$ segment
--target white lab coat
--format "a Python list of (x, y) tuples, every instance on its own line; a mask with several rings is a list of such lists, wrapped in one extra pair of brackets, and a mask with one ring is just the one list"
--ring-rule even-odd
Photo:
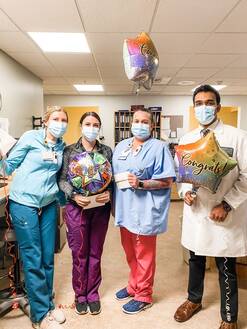
[[(233, 158), (237, 160), (238, 165), (223, 178), (215, 194), (204, 188), (200, 187), (197, 193), (197, 197), (192, 207), (184, 204), (182, 234), (182, 245), (188, 249), (195, 252), (195, 254), (200, 255), (220, 257), (235, 257), (247, 255), (247, 134), (245, 131), (223, 124), (220, 120), (208, 127), (213, 130), (221, 147), (229, 147), (233, 149)], [(225, 221), (219, 223), (214, 221), (209, 218), (209, 214), (214, 206), (219, 204), (224, 199), (233, 208), (228, 214)], [(202, 126), (184, 135), (179, 144), (186, 144), (194, 142), (201, 138), (200, 133)], [(189, 184), (178, 184), (178, 192), (182, 198), (186, 192), (193, 187)]]

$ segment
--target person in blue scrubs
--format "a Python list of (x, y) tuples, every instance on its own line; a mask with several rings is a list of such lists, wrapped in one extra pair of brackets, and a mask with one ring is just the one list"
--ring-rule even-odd
[(0, 167), (4, 175), (10, 175), (15, 171), (10, 189), (9, 202), (9, 208), (11, 217), (20, 251), (24, 271), (25, 285), (30, 306), (30, 316), (33, 328), (38, 328), (45, 329), (49, 328), (56, 329), (63, 328), (60, 324), (64, 322), (65, 318), (62, 311), (54, 308), (53, 299), (54, 254), (57, 220), (57, 197), (58, 191), (57, 178), (57, 174), (62, 164), (63, 152), (65, 145), (61, 138), (66, 131), (68, 118), (66, 113), (60, 106), (49, 107), (44, 119), (44, 129), (27, 131), (23, 134), (6, 159), (0, 158)]
[(117, 181), (118, 173), (126, 177), (129, 187), (122, 188), (117, 184), (114, 197), (115, 207), (115, 224), (120, 227), (121, 240), (126, 256), (127, 261), (130, 268), (130, 273), (127, 287), (123, 288), (116, 293), (116, 299), (122, 300), (133, 297), (127, 304), (123, 305), (122, 309), (125, 313), (134, 314), (146, 309), (152, 306), (152, 297), (155, 268), (156, 246), (156, 239), (157, 235), (166, 231), (167, 227), (168, 209), (169, 211), (171, 185), (175, 179), (174, 162), (166, 144), (161, 141), (151, 137), (153, 124), (152, 119), (152, 112), (145, 109), (135, 111), (131, 130), (134, 137), (122, 141), (117, 145), (113, 155), (113, 171)]

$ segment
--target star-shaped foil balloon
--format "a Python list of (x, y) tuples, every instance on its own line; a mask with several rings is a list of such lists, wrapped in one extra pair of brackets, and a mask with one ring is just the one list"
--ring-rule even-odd
[(176, 151), (176, 155), (179, 162), (177, 182), (188, 183), (193, 184), (194, 187), (203, 187), (208, 189), (212, 192), (215, 193), (221, 181), (222, 177), (226, 175), (237, 165), (237, 161), (227, 155), (227, 153), (221, 149), (217, 141), (213, 132), (211, 131), (204, 137), (198, 140), (197, 142), (184, 145), (179, 145), (175, 147)]
[(123, 51), (123, 56), (124, 62), (125, 72), (129, 80), (135, 81), (138, 91), (142, 85), (145, 89), (150, 90), (152, 86), (153, 82), (155, 78), (159, 63), (159, 57), (156, 49), (150, 37), (146, 32), (142, 32), (134, 39), (128, 39), (124, 40)]

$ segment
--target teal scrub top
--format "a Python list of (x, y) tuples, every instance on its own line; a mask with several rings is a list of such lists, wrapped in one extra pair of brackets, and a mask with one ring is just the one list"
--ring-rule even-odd
[[(167, 229), (168, 214), (170, 203), (170, 197), (171, 189), (150, 190), (127, 188), (119, 190), (115, 185), (114, 199), (115, 207), (115, 222), (116, 226), (124, 227), (133, 233), (143, 235), (156, 235), (165, 232)], [(116, 147), (113, 156), (113, 169), (114, 175), (120, 173), (127, 171), (136, 175), (140, 180), (163, 179), (171, 177), (175, 180), (174, 162), (166, 144), (163, 142), (154, 138), (151, 138), (144, 142), (140, 150), (137, 154), (131, 151), (131, 147), (133, 138), (129, 138), (120, 142)]]

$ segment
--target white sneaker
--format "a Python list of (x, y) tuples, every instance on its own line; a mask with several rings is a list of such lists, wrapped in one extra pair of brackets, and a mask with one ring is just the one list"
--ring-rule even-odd
[(65, 322), (66, 320), (66, 318), (62, 310), (60, 309), (54, 309), (50, 311), (50, 316), (54, 318), (53, 319), (57, 322), (61, 324)]
[(33, 328), (38, 329), (62, 329), (63, 327), (57, 322), (55, 320), (50, 314), (50, 311), (46, 316), (41, 322), (42, 323), (32, 323)]

